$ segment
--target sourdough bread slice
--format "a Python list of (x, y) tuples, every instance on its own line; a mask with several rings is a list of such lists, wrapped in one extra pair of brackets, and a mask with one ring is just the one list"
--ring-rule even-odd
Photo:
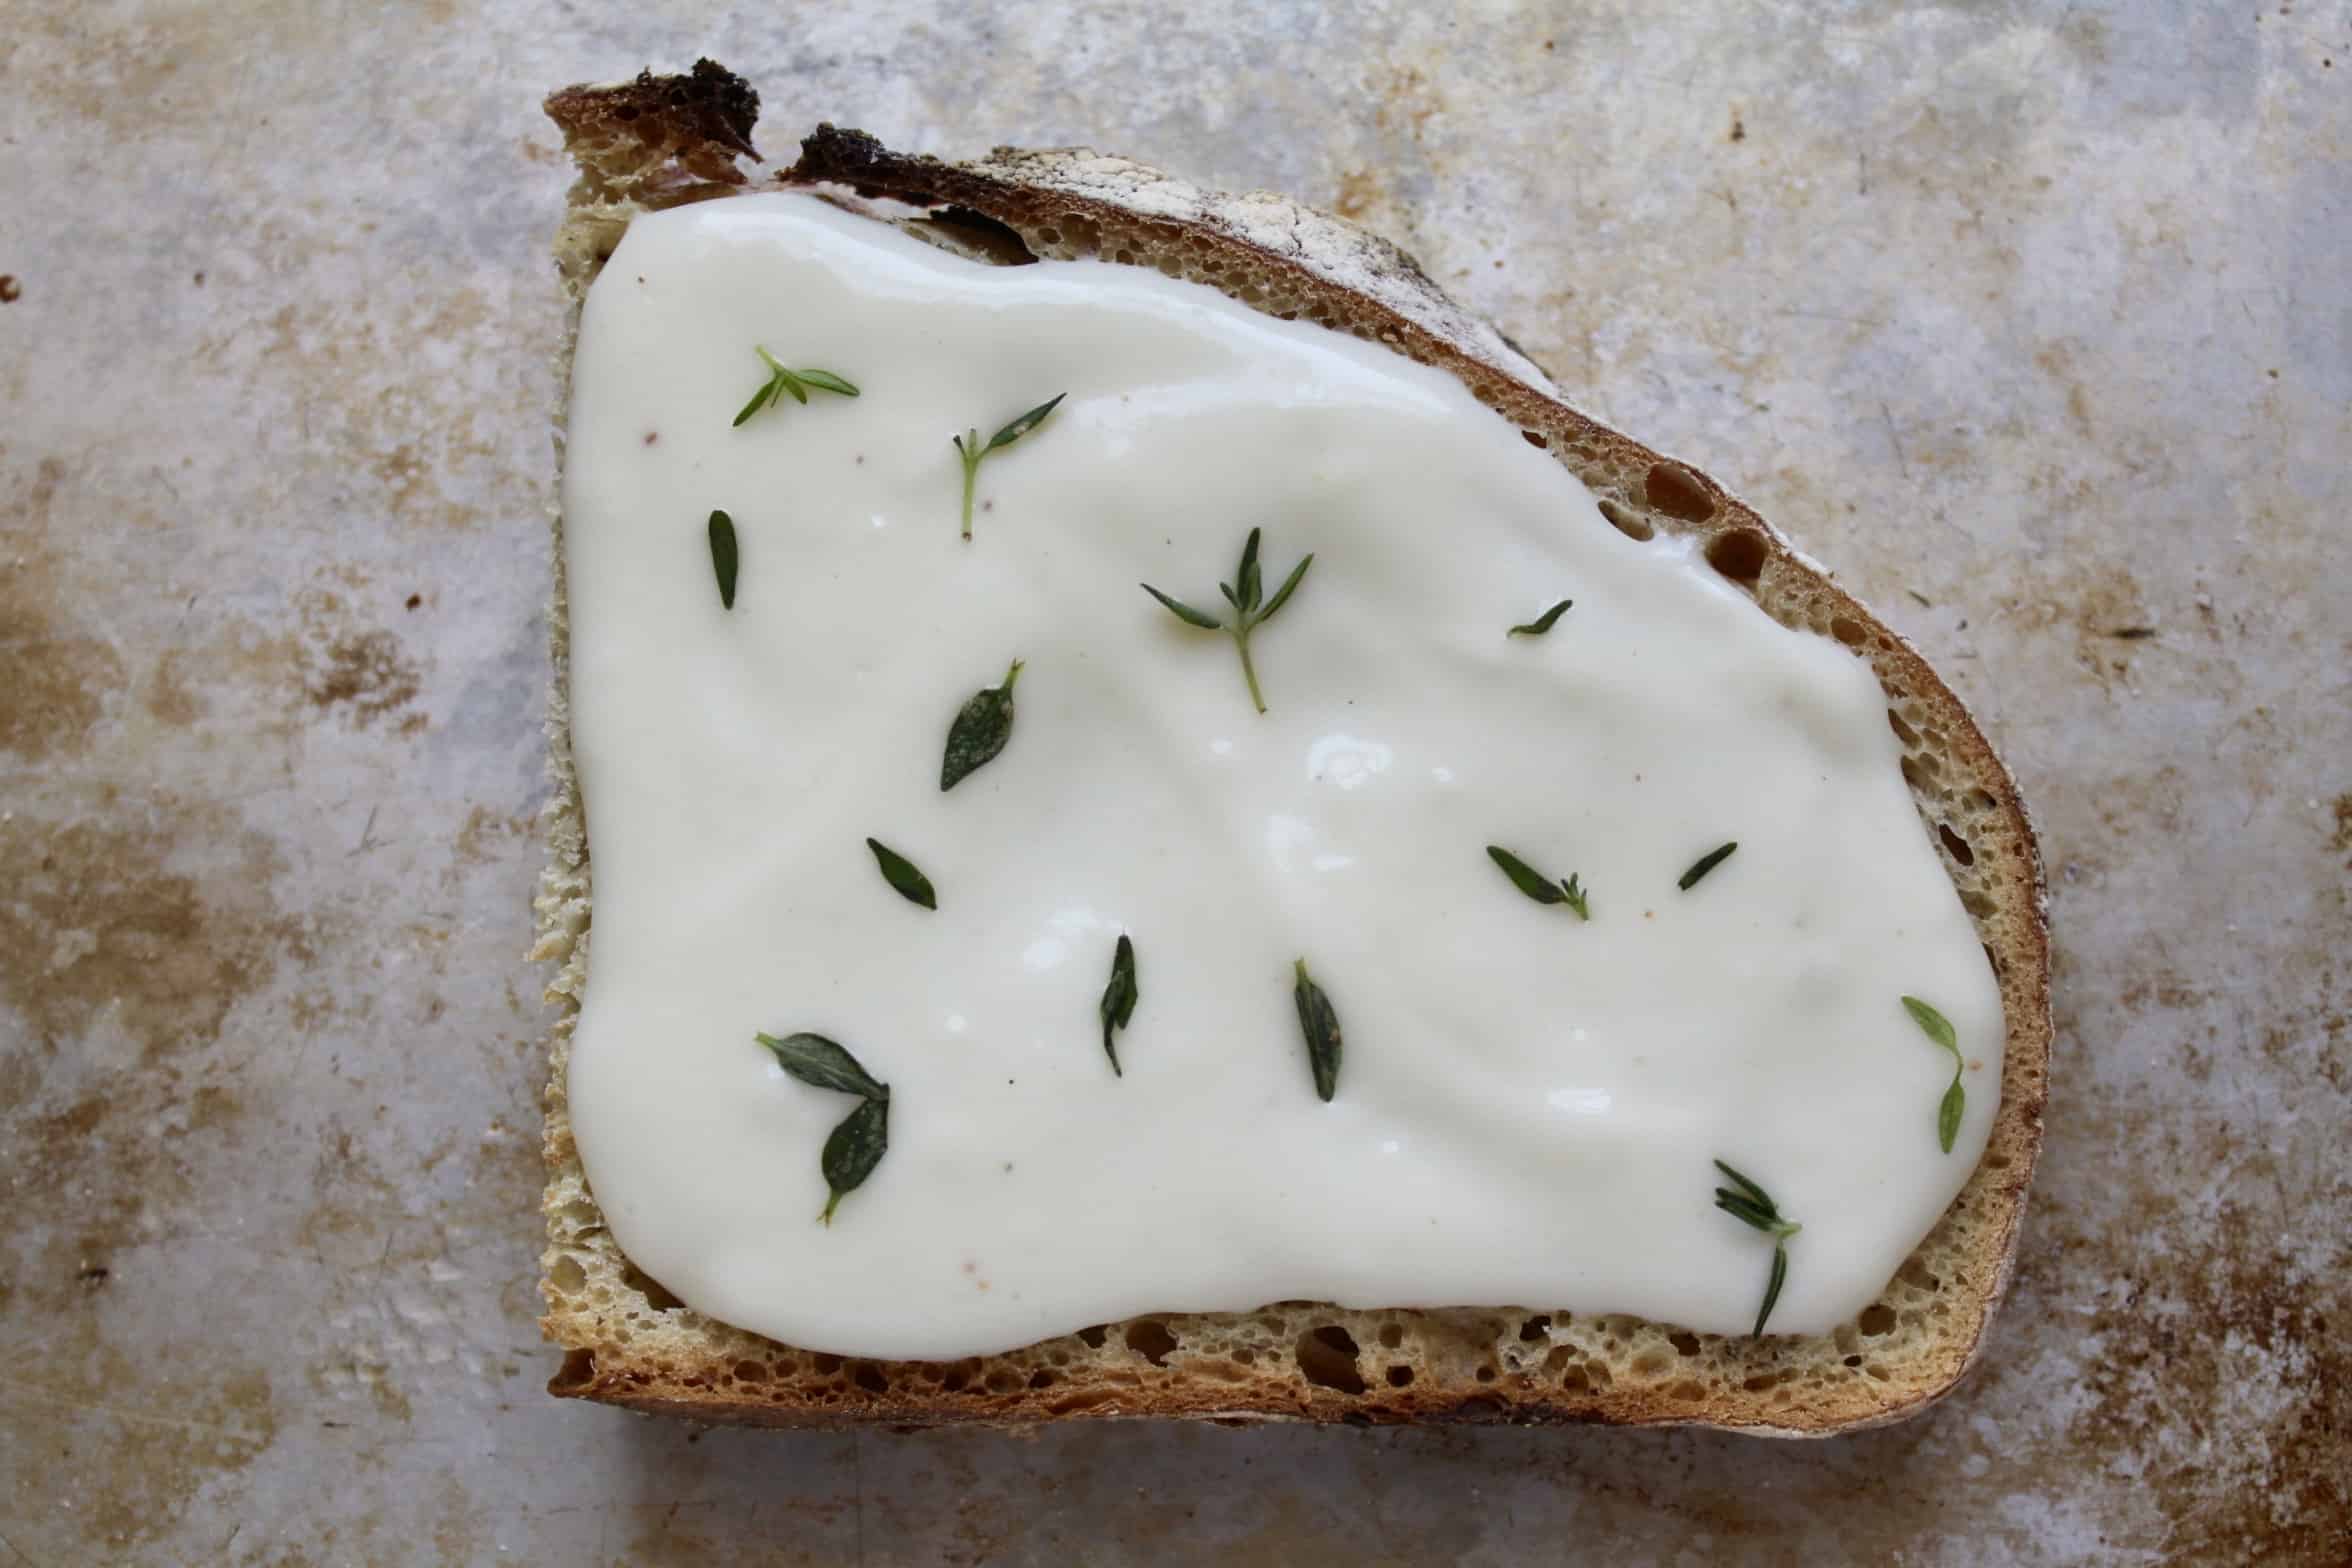
[[(535, 957), (557, 965), (547, 1114), (543, 1331), (567, 1352), (550, 1392), (708, 1419), (772, 1424), (1030, 1422), (1080, 1415), (1170, 1415), (1218, 1419), (1591, 1421), (1705, 1425), (1778, 1435), (1819, 1435), (1900, 1419), (1950, 1391), (1977, 1354), (2007, 1281), (2040, 1136), (2051, 1032), (2043, 878), (2035, 841), (2011, 779), (1962, 705), (1919, 655), (1714, 480), (1577, 414), (1508, 339), (1446, 298), (1407, 255), (1358, 227), (1272, 196), (1209, 193), (1142, 165), (1081, 150), (997, 153), (960, 166), (893, 153), (863, 133), (819, 126), (794, 165), (761, 185), (810, 188), (988, 262), (1084, 257), (1160, 269), (1284, 319), (1309, 319), (1446, 371), (1580, 478), (1619, 530), (1700, 536), (1704, 560), (1782, 623), (1836, 640), (1879, 677), (1921, 823), (1978, 928), (2001, 987), (2007, 1035), (1998, 1116), (1986, 1152), (1965, 1188), (1873, 1306), (1824, 1337), (1725, 1338), (1619, 1316), (1582, 1317), (1538, 1303), (1429, 1311), (1355, 1311), (1291, 1302), (1240, 1314), (1165, 1314), (1087, 1330), (1001, 1355), (944, 1363), (860, 1361), (796, 1350), (702, 1317), (633, 1267), (604, 1227), (569, 1134), (564, 1069), (590, 955), (591, 862), (568, 736), (568, 660), (560, 514), (552, 634), (550, 865), (543, 876)], [(556, 252), (574, 309), (635, 214), (747, 191), (757, 94), (706, 60), (689, 74), (559, 90), (546, 102), (580, 171)]]

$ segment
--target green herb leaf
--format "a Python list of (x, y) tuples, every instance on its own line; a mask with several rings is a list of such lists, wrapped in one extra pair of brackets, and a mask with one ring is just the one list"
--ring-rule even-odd
[(1773, 1225), (1773, 1217), (1742, 1194), (1723, 1188), (1716, 1188), (1715, 1193), (1717, 1207), (1757, 1229), (1769, 1232)]
[(1034, 429), (1050, 415), (1067, 394), (1062, 393), (1027, 411), (998, 430), (991, 438), (985, 450), (992, 451), (1008, 446)]
[(861, 1186), (879, 1163), (887, 1149), (889, 1097), (886, 1089), (880, 1097), (865, 1099), (832, 1130), (823, 1147), (819, 1166), (829, 1188), (829, 1198), (819, 1218), (828, 1227), (841, 1197)]
[(1933, 1006), (1916, 997), (1905, 995), (1900, 1000), (1906, 1010), (1930, 1039), (1945, 1050), (1958, 1054), (1956, 1033), (1950, 1022)]
[(780, 1038), (763, 1033), (754, 1036), (758, 1043), (770, 1049), (783, 1069), (793, 1078), (812, 1087), (856, 1095), (871, 1099), (887, 1098), (888, 1087), (871, 1076), (846, 1049), (830, 1039), (814, 1033), (801, 1032)]
[(1787, 1255), (1785, 1245), (1776, 1243), (1771, 1261), (1767, 1286), (1751, 1333), (1753, 1338), (1761, 1336), (1784, 1283), (1787, 1270)]
[(830, 371), (804, 368), (796, 373), (798, 379), (810, 387), (833, 392), (839, 395), (854, 397), (861, 396), (859, 389), (844, 378)]
[(939, 787), (943, 793), (1000, 754), (1009, 740), (1015, 715), (1013, 687), (1024, 665), (1022, 660), (1014, 659), (1001, 686), (982, 690), (966, 701), (953, 720), (946, 740)]
[(739, 427), (749, 420), (777, 395), (781, 388), (778, 381), (772, 378), (761, 386), (733, 419), (732, 426)]
[(1263, 624), (1272, 619), (1288, 601), (1313, 562), (1315, 556), (1310, 552), (1294, 568), (1278, 589), (1273, 598), (1257, 616), (1257, 624)]
[(739, 561), (736, 531), (728, 513), (722, 510), (712, 510), (708, 522), (709, 545), (723, 608), (730, 609), (735, 601)]
[(983, 446), (975, 428), (950, 439), (960, 455), (963, 469), (961, 537), (968, 542), (972, 537), (972, 513), (977, 474), (983, 458), (999, 449), (1010, 445), (1037, 427), (1068, 394), (1063, 393), (1029, 410), (1001, 428)]
[[(1760, 1186), (1723, 1161), (1717, 1159), (1712, 1162), (1718, 1170), (1739, 1189), (1739, 1194), (1748, 1201), (1769, 1212), (1774, 1206), (1771, 1199)], [(1722, 1190), (1718, 1189), (1719, 1199), (1722, 1195)]]
[(1801, 1225), (1782, 1216), (1773, 1200), (1759, 1185), (1718, 1158), (1712, 1163), (1733, 1184), (1733, 1188), (1715, 1188), (1715, 1206), (1755, 1229), (1773, 1237), (1775, 1245), (1766, 1289), (1751, 1335), (1760, 1336), (1781, 1291), (1787, 1271), (1785, 1241), (1799, 1233)]
[(1678, 880), (1678, 888), (1682, 891), (1688, 891), (1738, 848), (1737, 841), (1727, 842), (1706, 854), (1688, 868)]
[(1270, 602), (1262, 603), (1262, 577), (1259, 553), (1261, 530), (1253, 527), (1246, 538), (1233, 583), (1220, 583), (1220, 591), (1236, 613), (1230, 624), (1181, 602), (1146, 583), (1140, 586), (1185, 623), (1202, 629), (1225, 631), (1234, 638), (1251, 700), (1259, 714), (1267, 710), (1256, 672), (1249, 639), (1254, 629), (1270, 619), (1288, 602), (1314, 560), (1311, 552), (1293, 568)]
[(1191, 625), (1208, 630), (1224, 630), (1224, 623), (1215, 617), (1180, 602), (1147, 584), (1141, 584), (1145, 591), (1180, 619)]
[(1237, 607), (1246, 614), (1257, 609), (1260, 601), (1262, 584), (1259, 570), (1258, 555), (1261, 539), (1261, 529), (1253, 526), (1246, 538), (1235, 579), (1238, 588)]
[(1572, 606), (1573, 600), (1563, 599), (1552, 606), (1533, 622), (1512, 626), (1506, 635), (1540, 636), (1547, 633), (1564, 613)]
[(1342, 1055), (1342, 1033), (1336, 1014), (1326, 994), (1310, 977), (1303, 957), (1294, 962), (1294, 1001), (1309, 1057), (1311, 1070), (1318, 1098), (1327, 1103), (1334, 1099)]
[(887, 882), (907, 900), (934, 911), (937, 907), (935, 890), (924, 874), (905, 858), (873, 838), (868, 836), (866, 842)]
[(1117, 1076), (1124, 1076), (1113, 1042), (1114, 1030), (1126, 1028), (1139, 999), (1133, 948), (1129, 935), (1122, 933), (1117, 940), (1110, 979), (1099, 1006), (1102, 1029), (1103, 1047)]
[(764, 346), (755, 344), (755, 351), (770, 371), (769, 378), (735, 416), (732, 424), (738, 428), (764, 408), (776, 404), (787, 393), (803, 406), (809, 402), (809, 389), (815, 388), (853, 397), (860, 395), (858, 388), (836, 373), (819, 369), (792, 370), (779, 362)]
[(1572, 874), (1564, 881), (1555, 881), (1532, 867), (1520, 857), (1499, 845), (1488, 845), (1485, 852), (1522, 893), (1540, 904), (1549, 905), (1565, 904), (1582, 919), (1589, 921), (1591, 917), (1586, 889), (1581, 884), (1577, 875)]
[(1930, 1004), (1916, 997), (1905, 995), (1900, 1000), (1905, 1009), (1932, 1042), (1949, 1053), (1954, 1060), (1954, 1078), (1939, 1103), (1938, 1136), (1942, 1152), (1948, 1154), (1952, 1151), (1965, 1108), (1964, 1075), (1966, 1064), (1957, 1042), (1956, 1032), (1949, 1020)]
[(1485, 850), (1492, 861), (1501, 868), (1522, 893), (1541, 904), (1554, 905), (1566, 901), (1562, 887), (1547, 876), (1535, 870), (1519, 857), (1503, 847), (1489, 844)]

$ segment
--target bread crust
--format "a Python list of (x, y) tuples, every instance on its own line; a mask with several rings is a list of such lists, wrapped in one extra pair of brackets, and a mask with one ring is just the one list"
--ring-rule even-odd
[[(1248, 1314), (1162, 1314), (956, 1364), (860, 1362), (783, 1347), (692, 1313), (628, 1265), (600, 1223), (570, 1139), (563, 1070), (587, 963), (590, 867), (568, 737), (568, 661), (559, 515), (550, 740), (556, 790), (535, 957), (558, 963), (547, 1134), (549, 1246), (543, 1258), (544, 1333), (567, 1350), (550, 1392), (698, 1419), (770, 1425), (1029, 1423), (1088, 1415), (1339, 1421), (1687, 1424), (1782, 1436), (1819, 1436), (1905, 1419), (1951, 1391), (1976, 1359), (2009, 1279), (2042, 1128), (2051, 1038), (2046, 892), (2038, 848), (2015, 784), (1962, 703), (1915, 651), (1718, 481), (1585, 417), (1499, 331), (1458, 307), (1402, 250), (1344, 221), (1272, 196), (1209, 193), (1146, 166), (1081, 150), (997, 151), (965, 165), (896, 153), (865, 133), (821, 124), (765, 188), (802, 187), (847, 201), (888, 199), (902, 227), (991, 260), (1089, 256), (1191, 276), (1271, 315), (1320, 321), (1446, 371), (1578, 475), (1620, 529), (1699, 537), (1706, 561), (1784, 623), (1830, 637), (1870, 663), (1884, 689), (1923, 826), (1983, 936), (2001, 988), (2007, 1034), (1999, 1107), (1987, 1149), (1965, 1188), (1876, 1305), (1829, 1335), (1752, 1340), (1509, 1306), (1367, 1313), (1289, 1302)], [(742, 192), (758, 95), (707, 59), (686, 74), (559, 90), (545, 104), (582, 171), (556, 252), (575, 305), (633, 214)]]

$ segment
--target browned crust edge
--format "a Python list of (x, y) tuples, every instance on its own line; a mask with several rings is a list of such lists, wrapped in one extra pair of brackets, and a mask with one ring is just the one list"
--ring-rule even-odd
[[(1210, 213), (1165, 220), (1062, 185), (1032, 182), (1056, 155), (1003, 150), (972, 166), (895, 153), (865, 133), (821, 124), (776, 184), (846, 186), (863, 196), (958, 210), (1016, 228), (1069, 218), (1116, 231), (1161, 231), (1259, 270), (1292, 274), (1301, 297), (1329, 297), (1358, 333), (1455, 374), (1500, 415), (1543, 437), (1569, 467), (1641, 475), (1642, 500), (1659, 526), (1708, 536), (1751, 535), (1763, 548), (1745, 582), (1802, 594), (1818, 623), (1860, 628), (1838, 636), (1871, 660), (1887, 690), (1925, 704), (1940, 725), (1942, 751), (1955, 759), (2017, 861), (1994, 869), (2011, 908), (2005, 951), (1995, 954), (2007, 1025), (2001, 1105), (1986, 1156), (1955, 1205), (1981, 1199), (2001, 1217), (1964, 1296), (1973, 1309), (1934, 1347), (1934, 1375), (1877, 1402), (1833, 1412), (1769, 1409), (1761, 1397), (1693, 1411), (1636, 1384), (1576, 1394), (1511, 1378), (1452, 1391), (1428, 1386), (1348, 1395), (1298, 1378), (1223, 1384), (1176, 1374), (1048, 1398), (1022, 1390), (940, 1397), (902, 1394), (891, 1377), (823, 1405), (733, 1398), (690, 1369), (571, 1342), (553, 1313), (541, 1325), (568, 1352), (549, 1392), (694, 1419), (777, 1426), (1021, 1424), (1080, 1416), (1184, 1416), (1232, 1424), (1293, 1420), (1377, 1424), (1448, 1421), (1709, 1426), (1766, 1435), (1821, 1436), (1904, 1420), (1951, 1392), (1983, 1352), (1987, 1329), (2011, 1277), (2029, 1184), (2040, 1148), (2051, 1040), (2046, 885), (2039, 849), (2015, 783), (1965, 706), (1917, 652), (1715, 479), (1600, 424), (1535, 384), (1544, 378), (1495, 333), (1501, 351), (1473, 352), (1381, 302), (1335, 284), (1307, 258), (1270, 248)], [(600, 133), (642, 137), (643, 156), (621, 198), (649, 210), (734, 193), (745, 181), (732, 156), (748, 154), (757, 95), (707, 59), (688, 75), (561, 90), (546, 105), (573, 145)], [(1451, 308), (1411, 258), (1366, 234), (1360, 237), (1396, 275)], [(592, 206), (607, 190), (585, 161), (573, 207)], [(1774, 1339), (1747, 1343), (1759, 1372), (1783, 1364)]]

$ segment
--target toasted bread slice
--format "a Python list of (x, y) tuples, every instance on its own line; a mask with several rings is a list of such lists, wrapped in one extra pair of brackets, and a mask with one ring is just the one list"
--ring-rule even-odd
[[(2001, 987), (2007, 1034), (1998, 1118), (1979, 1168), (1874, 1306), (1824, 1337), (1725, 1338), (1619, 1316), (1577, 1317), (1539, 1303), (1431, 1311), (1357, 1311), (1293, 1302), (1238, 1314), (1165, 1314), (1091, 1329), (1005, 1354), (948, 1363), (851, 1361), (777, 1344), (696, 1314), (635, 1269), (612, 1240), (584, 1177), (566, 1118), (565, 1059), (589, 960), (591, 862), (569, 743), (566, 607), (558, 526), (550, 735), (555, 794), (535, 956), (558, 965), (546, 1131), (545, 1333), (567, 1352), (550, 1392), (710, 1420), (776, 1424), (1025, 1422), (1107, 1415), (1382, 1422), (1475, 1420), (1695, 1424), (1777, 1435), (1820, 1435), (1902, 1419), (1951, 1390), (1977, 1355), (2007, 1282), (2041, 1132), (2051, 1034), (2044, 880), (2032, 830), (2010, 777), (1959, 700), (1910, 647), (1717, 482), (1576, 413), (1508, 339), (1446, 298), (1405, 253), (1353, 225), (1266, 194), (1218, 195), (1138, 164), (1081, 150), (998, 152), (964, 165), (892, 153), (868, 135), (821, 125), (762, 187), (821, 187), (846, 201), (887, 196), (922, 211), (899, 225), (987, 261), (1082, 257), (1162, 269), (1284, 319), (1308, 319), (1446, 371), (1578, 477), (1621, 531), (1700, 536), (1705, 561), (1783, 623), (1836, 640), (1877, 673), (1923, 826), (1979, 930)], [(580, 171), (556, 250), (563, 283), (576, 307), (634, 214), (747, 191), (757, 94), (706, 60), (685, 75), (560, 90), (546, 102)]]

